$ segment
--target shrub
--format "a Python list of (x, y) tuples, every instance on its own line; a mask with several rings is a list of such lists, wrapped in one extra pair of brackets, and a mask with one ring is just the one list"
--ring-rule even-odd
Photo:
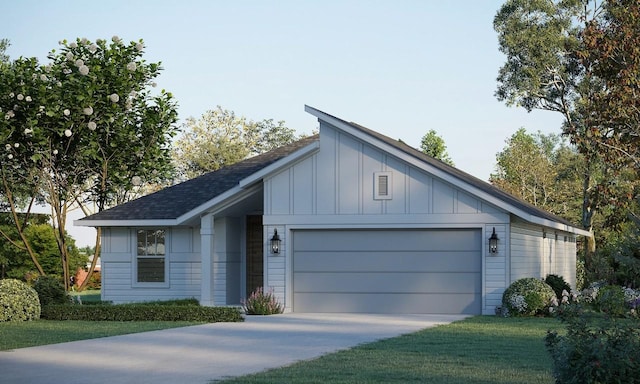
[(89, 281), (87, 284), (86, 289), (101, 289), (101, 271), (94, 271), (89, 277)]
[(567, 324), (567, 331), (565, 336), (561, 336), (556, 332), (548, 332), (545, 343), (553, 361), (553, 374), (557, 383), (583, 383), (587, 384), (596, 383), (637, 383), (640, 376), (640, 323), (636, 318), (618, 319), (591, 312), (585, 312), (579, 305), (571, 304), (560, 318)]
[(576, 261), (576, 289), (581, 291), (584, 287), (586, 283), (586, 271), (584, 259), (582, 257), (578, 257)]
[(70, 302), (70, 298), (64, 287), (57, 277), (46, 275), (37, 278), (34, 283), (33, 287), (37, 293), (42, 306), (52, 304), (65, 304)]
[(513, 282), (505, 291), (502, 298), (502, 307), (506, 310), (508, 315), (515, 316), (528, 316), (548, 313), (548, 309), (551, 304), (555, 294), (552, 288), (544, 282), (535, 278), (523, 278)]
[(49, 320), (71, 320), (94, 321), (188, 321), (213, 323), (214, 322), (240, 322), (244, 320), (238, 307), (207, 307), (192, 305), (165, 305), (161, 303), (153, 304), (147, 303), (145, 304), (91, 305), (50, 305), (42, 307), (42, 318)]
[(555, 274), (550, 274), (545, 278), (544, 282), (550, 286), (553, 290), (557, 298), (560, 302), (562, 299), (562, 292), (565, 291), (569, 293), (571, 292), (571, 288), (569, 284), (565, 281), (563, 277)]
[(626, 313), (627, 309), (625, 301), (625, 294), (622, 287), (614, 285), (608, 285), (599, 289), (595, 300), (593, 303), (594, 308), (598, 311), (603, 312), (612, 316), (621, 317)]
[(41, 308), (37, 292), (25, 283), (14, 279), (5, 279), (0, 281), (0, 322), (34, 320), (40, 318)]
[(245, 313), (251, 315), (267, 315), (283, 313), (284, 307), (277, 300), (272, 289), (265, 293), (262, 287), (258, 287), (247, 299), (242, 302)]

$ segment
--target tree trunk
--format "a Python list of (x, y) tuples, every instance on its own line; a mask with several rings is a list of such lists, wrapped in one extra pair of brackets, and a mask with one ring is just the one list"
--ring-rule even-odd
[(89, 269), (87, 277), (78, 288), (80, 292), (84, 290), (88, 284), (94, 272), (101, 249), (101, 228), (97, 226), (96, 231), (96, 237), (94, 255), (91, 265)]

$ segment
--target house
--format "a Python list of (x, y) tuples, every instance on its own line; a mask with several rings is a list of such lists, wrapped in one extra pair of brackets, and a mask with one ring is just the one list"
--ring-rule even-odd
[(493, 314), (505, 289), (514, 279), (560, 274), (575, 288), (576, 238), (590, 234), (556, 216), (532, 206), (464, 172), (432, 158), (396, 140), (307, 106), (306, 111), (319, 119), (319, 134), (74, 222), (78, 225), (102, 227), (102, 299), (117, 302), (196, 297), (203, 305), (236, 305), (258, 286), (270, 287), (289, 312), (318, 312)]

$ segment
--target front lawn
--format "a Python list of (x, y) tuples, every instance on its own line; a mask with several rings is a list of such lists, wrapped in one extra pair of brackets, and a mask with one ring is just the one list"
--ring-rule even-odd
[(201, 324), (201, 322), (148, 321), (142, 321), (136, 322), (132, 321), (126, 322), (100, 321), (67, 321), (37, 320), (24, 322), (0, 322), (0, 351), (35, 346), (81, 340), (135, 333)]
[(551, 360), (546, 350), (543, 339), (548, 329), (560, 330), (564, 327), (558, 320), (546, 318), (504, 318), (489, 316), (478, 316), (448, 325), (428, 329), (415, 333), (364, 345), (348, 350), (323, 356), (315, 360), (297, 363), (287, 367), (271, 370), (261, 373), (223, 381), (225, 383), (444, 383), (450, 384), (455, 383), (553, 383), (551, 372)]

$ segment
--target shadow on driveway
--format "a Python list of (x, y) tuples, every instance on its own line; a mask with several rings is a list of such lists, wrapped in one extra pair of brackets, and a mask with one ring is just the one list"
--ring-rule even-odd
[(414, 332), (422, 329), (463, 319), (465, 315), (390, 315), (356, 314), (292, 314), (266, 316), (248, 316), (244, 323), (216, 323), (35, 347), (0, 352), (0, 382), (32, 384), (59, 383), (70, 384), (91, 383), (172, 384), (177, 383), (204, 384), (214, 380), (253, 373), (290, 364), (361, 344)]

